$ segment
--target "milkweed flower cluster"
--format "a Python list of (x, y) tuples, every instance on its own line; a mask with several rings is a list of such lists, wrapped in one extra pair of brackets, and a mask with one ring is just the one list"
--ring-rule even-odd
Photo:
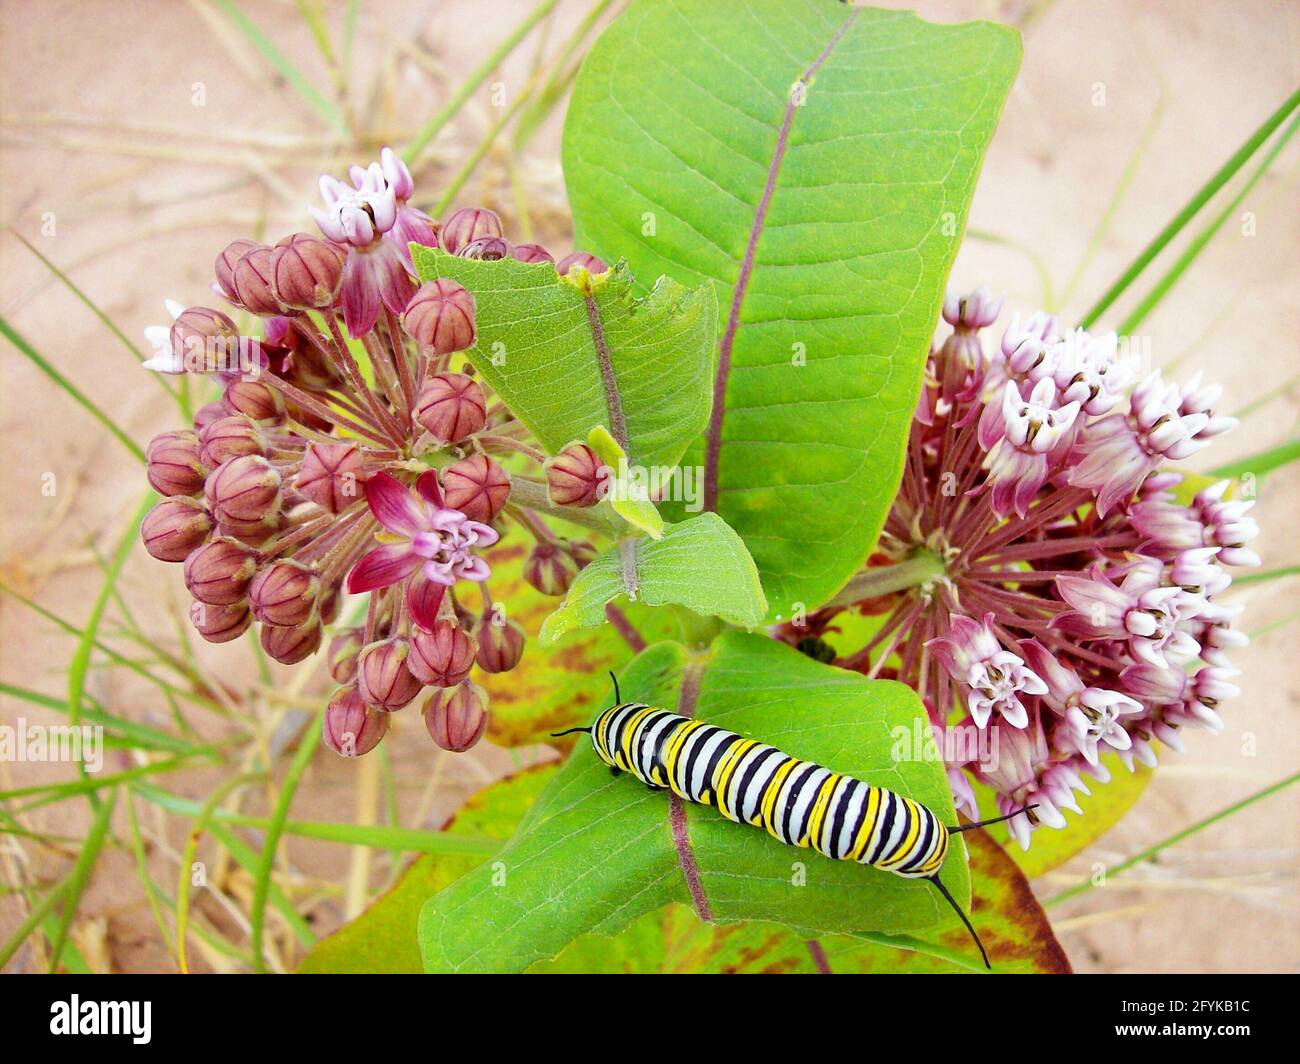
[[(1212, 409), (1221, 391), (1196, 377), (1180, 386), (1156, 372), (1143, 376), (1114, 336), (1066, 330), (1049, 314), (1015, 315), (995, 345), (983, 335), (998, 317), (1002, 301), (981, 290), (945, 301), (942, 318), (952, 330), (931, 352), (909, 442), (902, 481), (877, 553), (858, 587), (859, 601), (838, 599), (800, 628), (788, 625), (778, 634), (812, 653), (830, 648), (820, 638), (847, 609), (882, 618), (873, 636), (836, 662), (871, 676), (896, 676), (922, 693), (959, 808), (976, 818), (974, 779), (994, 789), (1003, 815), (1034, 805), (1008, 823), (1022, 847), (1038, 825), (1061, 828), (1090, 779), (1106, 782), (1101, 753), (1114, 752), (1127, 767), (1156, 764), (1155, 742), (1180, 750), (1183, 727), (1221, 731), (1220, 703), (1238, 693), (1227, 653), (1247, 640), (1232, 624), (1240, 608), (1223, 602), (1231, 567), (1260, 564), (1249, 544), (1258, 532), (1249, 501), (1230, 500), (1226, 480), (1191, 494), (1180, 474), (1166, 470), (1166, 462), (1187, 459), (1235, 423)], [(933, 564), (912, 587), (872, 595), (873, 573), (920, 558)], [(973, 731), (980, 743), (961, 742), (959, 734)]]
[[(216, 258), (214, 290), (233, 306), (261, 320), (260, 338), (242, 336), (229, 314), (217, 309), (167, 304), (173, 323), (146, 331), (156, 353), (144, 365), (159, 372), (208, 374), (221, 387), (221, 398), (199, 410), (190, 428), (161, 433), (148, 445), (148, 481), (164, 497), (142, 523), (143, 544), (156, 559), (183, 564), (194, 627), (210, 642), (232, 641), (256, 623), (267, 655), (292, 665), (327, 647), (329, 670), (340, 686), (329, 699), (324, 721), (324, 741), (339, 753), (356, 756), (373, 749), (388, 731), (391, 716), (432, 687), (422, 709), (428, 732), (441, 747), (459, 752), (477, 743), (486, 726), (487, 696), (470, 673), (513, 670), (524, 652), (524, 633), (487, 591), (492, 569), (483, 552), (497, 543), (510, 519), (537, 540), (524, 575), (543, 594), (562, 594), (591, 553), (590, 545), (559, 539), (538, 514), (514, 501), (507, 459), (541, 465), (546, 456), (527, 439), (527, 432), (458, 355), (475, 344), (477, 303), (470, 291), (444, 277), (421, 284), (412, 267), (411, 242), (467, 257), (553, 262), (560, 273), (576, 262), (598, 273), (605, 265), (580, 252), (558, 262), (541, 246), (509, 244), (496, 213), (479, 207), (457, 210), (440, 224), (410, 204), (415, 184), (402, 160), (385, 148), (378, 162), (351, 169), (348, 183), (326, 175), (320, 183), (324, 206), (311, 208), (321, 235), (295, 233), (272, 245), (237, 239)], [(366, 596), (364, 623), (333, 629), (347, 594)], [(478, 604), (462, 597), (476, 584)], [(534, 498), (547, 499), (540, 479)]]

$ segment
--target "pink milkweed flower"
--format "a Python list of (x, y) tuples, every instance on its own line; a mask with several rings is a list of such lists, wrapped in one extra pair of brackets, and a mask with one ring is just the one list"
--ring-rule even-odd
[(1097, 565), (1085, 576), (1062, 575), (1056, 578), (1058, 593), (1073, 609), (1057, 615), (1052, 626), (1083, 640), (1124, 639), (1134, 657), (1163, 667), (1195, 657), (1201, 648), (1186, 624), (1204, 608), (1205, 600), (1176, 586), (1163, 586), (1147, 567), (1132, 568), (1118, 585)]
[(1028, 724), (1028, 714), (1019, 694), (1040, 695), (1047, 692), (1047, 685), (1014, 653), (1003, 648), (992, 628), (992, 614), (986, 615), (982, 623), (955, 613), (951, 618), (950, 634), (928, 641), (925, 645), (956, 681), (969, 687), (968, 707), (977, 727), (983, 729), (995, 711), (1013, 727), (1022, 728)]
[(1020, 389), (1014, 381), (1007, 381), (1000, 404), (997, 400), (987, 403), (980, 418), (978, 440), (981, 447), (991, 451), (985, 463), (989, 474), (984, 487), (992, 491), (992, 507), (1001, 517), (1013, 512), (1023, 517), (1029, 504), (1047, 479), (1052, 465), (1069, 446), (1073, 437), (1071, 432), (1080, 410), (1078, 401), (1057, 407), (1057, 386), (1049, 376), (1034, 385), (1028, 399), (1023, 398)]
[(1068, 752), (1078, 752), (1092, 765), (1098, 764), (1098, 744), (1104, 743), (1114, 749), (1127, 749), (1132, 743), (1119, 718), (1143, 713), (1143, 705), (1126, 694), (1086, 685), (1074, 670), (1062, 662), (1037, 639), (1026, 639), (1018, 643), (1028, 664), (1044, 681), (1048, 689), (1042, 702), (1065, 721), (1066, 730), (1054, 733), (1054, 740), (1059, 735), (1067, 741), (1062, 744)]
[(184, 374), (186, 370), (183, 352), (176, 349), (171, 342), (172, 323), (186, 309), (184, 305), (174, 300), (168, 299), (163, 303), (172, 321), (165, 325), (148, 326), (143, 330), (146, 341), (153, 350), (154, 355), (141, 363), (143, 368), (166, 374)]
[(311, 208), (311, 212), (323, 234), (329, 239), (348, 248), (342, 281), (341, 299), (345, 322), (351, 336), (358, 337), (373, 329), (381, 302), (394, 314), (401, 314), (414, 293), (416, 285), (402, 247), (383, 238), (395, 225), (397, 218), (397, 199), (378, 162), (371, 164), (359, 177), (358, 187), (351, 187), (328, 175), (321, 176), (320, 187), (327, 208)]
[(1004, 718), (989, 725), (996, 733), (996, 741), (990, 741), (990, 750), (997, 754), (968, 766), (978, 780), (997, 791), (997, 807), (1003, 815), (1025, 810), (1007, 821), (1008, 829), (1023, 849), (1028, 849), (1032, 831), (1042, 824), (1059, 830), (1067, 825), (1061, 809), (1080, 811), (1072, 791), (1090, 793), (1070, 762), (1054, 760), (1038, 710), (1035, 706), (1023, 728), (1012, 727)]
[[(437, 226), (425, 212), (411, 206), (408, 202), (414, 191), (414, 182), (408, 167), (389, 147), (381, 149), (380, 167), (384, 178), (396, 199), (396, 218), (392, 227), (383, 237), (394, 245), (408, 264), (413, 264), (410, 248), (411, 243), (434, 248), (439, 246)], [(356, 183), (359, 168), (353, 167), (351, 175)]]
[(1127, 414), (1112, 414), (1086, 426), (1080, 445), (1086, 455), (1070, 470), (1068, 483), (1097, 492), (1097, 509), (1102, 516), (1118, 504), (1129, 500), (1148, 475), (1165, 460), (1183, 460), (1208, 445), (1210, 437), (1234, 426), (1235, 419), (1213, 417), (1205, 397), (1218, 395), (1213, 389), (1202, 389), (1186, 395), (1177, 385), (1165, 383), (1159, 369), (1133, 389)]
[(487, 562), (471, 553), (471, 549), (488, 547), (497, 542), (499, 534), (489, 526), (469, 519), (461, 512), (446, 507), (434, 470), (420, 475), (414, 493), (390, 474), (378, 472), (365, 483), (366, 499), (373, 516), (385, 530), (384, 543), (359, 559), (346, 579), (349, 593), (362, 593), (407, 581), (407, 603), (417, 625), (432, 630), (446, 589), (461, 579), (482, 582), (491, 574)]
[(1136, 376), (1136, 359), (1120, 357), (1117, 336), (1114, 332), (1100, 336), (1092, 336), (1079, 328), (1068, 334), (1052, 350), (1052, 374), (1064, 402), (1078, 401), (1084, 414), (1095, 416), (1106, 414), (1123, 400), (1126, 391)]
[(953, 332), (945, 341), (938, 360), (945, 368), (945, 376), (940, 382), (942, 398), (948, 402), (977, 396), (982, 390), (987, 361), (984, 355), (978, 332), (992, 323), (1000, 312), (1004, 296), (994, 297), (983, 285), (973, 292), (964, 294), (949, 289), (942, 308), (943, 319), (953, 326)]
[(330, 175), (322, 175), (319, 184), (326, 208), (311, 207), (310, 211), (324, 235), (331, 240), (365, 249), (392, 227), (396, 219), (396, 197), (386, 181), (379, 164), (373, 162), (353, 188)]
[(1257, 566), (1262, 563), (1259, 555), (1244, 546), (1258, 535), (1260, 529), (1254, 520), (1245, 516), (1254, 505), (1254, 500), (1238, 501), (1223, 501), (1230, 482), (1223, 480), (1199, 492), (1193, 500), (1192, 509), (1203, 524), (1203, 542), (1207, 545), (1219, 546), (1218, 561), (1224, 564), (1240, 566)]

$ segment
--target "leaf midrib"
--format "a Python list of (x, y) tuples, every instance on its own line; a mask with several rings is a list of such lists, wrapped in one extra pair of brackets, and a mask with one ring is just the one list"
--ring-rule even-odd
[[(719, 467), (722, 441), (722, 430), (726, 412), (726, 394), (735, 340), (740, 326), (740, 315), (754, 269), (758, 245), (762, 235), (767, 214), (776, 191), (780, 169), (788, 147), (795, 111), (800, 105), (792, 91), (786, 104), (760, 200), (756, 208), (745, 251), (732, 295), (728, 318), (719, 346), (719, 355), (713, 390), (713, 401), (706, 441), (703, 504), (706, 511), (717, 512)], [(857, 19), (860, 11), (854, 8), (836, 30), (821, 52), (797, 79), (796, 84), (806, 90), (810, 81)]]

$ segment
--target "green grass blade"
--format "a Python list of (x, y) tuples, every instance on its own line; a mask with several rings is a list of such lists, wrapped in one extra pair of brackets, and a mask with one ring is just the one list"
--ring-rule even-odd
[[(197, 746), (162, 731), (108, 713), (98, 708), (98, 703), (91, 702), (81, 711), (82, 724), (99, 727), (123, 739), (132, 747), (153, 751), (196, 756), (220, 757), (218, 745)], [(67, 713), (67, 702), (0, 680), (0, 693), (58, 712)]]
[(254, 893), (250, 917), (251, 929), (251, 949), (257, 971), (264, 971), (263, 938), (266, 902), (276, 853), (292, 801), (302, 776), (319, 745), (318, 732), (324, 710), (312, 717), (313, 722), (305, 731), (283, 782), (265, 834), (260, 862), (255, 874)]
[(162, 941), (171, 949), (169, 933), (159, 903), (161, 892), (148, 872), (148, 862), (138, 816), (135, 805), (135, 796), (133, 785), (128, 784), (126, 805), (130, 830), (130, 847), (136, 863), (137, 877), (144, 887), (149, 906), (155, 922), (160, 932)]
[(176, 913), (175, 952), (181, 972), (188, 973), (188, 962), (186, 946), (186, 935), (190, 905), (192, 871), (201, 837), (218, 805), (233, 791), (263, 777), (265, 773), (253, 772), (229, 778), (215, 789), (204, 804), (190, 826), (185, 847), (178, 868), (177, 907)]
[(616, 0), (598, 0), (575, 29), (551, 65), (552, 74), (519, 119), (513, 140), (513, 149), (517, 153), (522, 150), (571, 85), (577, 73), (578, 63), (569, 62), (579, 50), (584, 40), (598, 21), (613, 5)]
[(1284, 466), (1300, 458), (1300, 439), (1294, 439), (1249, 457), (1219, 466), (1210, 471), (1207, 475), (1216, 478), (1238, 478), (1250, 473), (1258, 477)]
[(26, 357), (98, 421), (142, 463), (147, 462), (144, 450), (103, 411), (36, 350), (4, 317), (0, 315), (0, 332)]
[[(141, 663), (126, 657), (97, 637), (94, 642), (94, 648), (102, 653), (111, 661), (128, 669), (137, 675), (159, 687), (162, 691), (207, 707), (215, 706), (212, 700), (156, 676)], [(81, 638), (83, 630), (0, 581), (0, 592), (10, 596), (69, 634)], [(164, 661), (160, 664), (169, 664)]]
[(1060, 297), (1061, 305), (1067, 304), (1074, 293), (1109, 232), (1121, 205), (1124, 201), (1143, 160), (1163, 120), (1167, 102), (1167, 93), (1162, 79), (1157, 100), (1139, 137), (1137, 144), (1128, 159), (1105, 210), (1090, 236), (1085, 249), (1064, 287)]
[(1255, 186), (1300, 126), (1299, 114), (1287, 126), (1246, 182), (1210, 224), (1200, 231), (1185, 250), (1155, 284), (1150, 292), (1125, 319), (1116, 330), (1122, 335), (1128, 335), (1145, 319), (1186, 271)]
[(342, 114), (336, 106), (313, 86), (263, 32), (230, 0), (215, 0), (217, 5), (237, 28), (271, 65), (303, 98), (309, 105), (322, 115), (338, 135), (345, 138), (351, 135)]
[[(1202, 830), (1300, 781), (1300, 773), (1296, 773), (1266, 787), (1157, 843), (1134, 856), (1107, 870), (1107, 879), (1112, 878), (1135, 866), (1148, 860), (1160, 852), (1188, 838)], [(1043, 902), (1044, 908), (1053, 906), (1092, 889), (1094, 884), (1090, 877), (1083, 882), (1058, 894)]]
[[(330, 822), (285, 820), (282, 834), (350, 845), (363, 845), (378, 848), (396, 848), (406, 852), (442, 854), (490, 855), (500, 849), (500, 841), (481, 836), (457, 835), (384, 825), (362, 825)], [(195, 815), (201, 807), (200, 803), (146, 784), (136, 784), (136, 791), (143, 798), (172, 812)], [(218, 809), (213, 815), (213, 823), (267, 830), (270, 819)]]
[[(272, 882), (269, 889), (269, 904), (282, 915), (300, 943), (308, 947), (316, 943), (317, 937), (307, 922), (296, 910), (280, 889)], [(210, 823), (207, 830), (251, 876), (255, 873), (260, 856), (236, 836), (233, 831), (217, 823)]]
[(65, 942), (80, 901), (108, 833), (112, 814), (119, 791), (114, 789), (107, 800), (100, 807), (68, 879), (68, 889), (59, 923), (51, 949), (49, 973), (54, 974), (58, 969)]
[(1291, 565), (1284, 567), (1268, 570), (1253, 571), (1233, 578), (1233, 586), (1240, 586), (1266, 582), (1300, 574), (1300, 565)]
[(1042, 256), (1032, 247), (996, 233), (975, 227), (968, 227), (967, 234), (969, 238), (1014, 250), (1025, 257), (1030, 263), (1038, 276), (1041, 292), (1041, 304), (1045, 309), (1053, 310), (1057, 305), (1051, 274)]
[(416, 134), (403, 150), (402, 155), (406, 162), (414, 164), (427, 145), (460, 110), (469, 98), (527, 35), (538, 22), (545, 17), (557, 6), (558, 0), (542, 0), (486, 58), (471, 73), (462, 85)]
[[(16, 230), (11, 230), (13, 234), (57, 279), (84, 305), (91, 311), (102, 324), (120, 340), (122, 344), (137, 362), (143, 362), (147, 357), (98, 306), (90, 298), (80, 287), (34, 245)], [(156, 373), (151, 373), (150, 377), (175, 400), (179, 400), (177, 393), (164, 376)]]
[(1085, 328), (1091, 326), (1122, 294), (1190, 220), (1234, 175), (1300, 103), (1300, 90), (1297, 90), (1274, 112), (1220, 168), (1169, 223), (1164, 227), (1140, 253), (1120, 277), (1100, 298), (1079, 322)]
[(61, 783), (32, 785), (0, 791), (0, 801), (39, 795), (44, 797), (23, 807), (19, 812), (27, 812), (43, 806), (100, 790), (120, 783), (150, 775), (171, 772), (187, 766), (194, 758), (190, 755), (179, 755), (172, 758), (139, 766), (116, 773)]
[(70, 874), (45, 893), (20, 924), (14, 933), (0, 948), (0, 970), (6, 965), (20, 946), (32, 932), (42, 925), (58, 901), (70, 889)]
[[(78, 646), (68, 666), (68, 699), (67, 703), (69, 726), (76, 728), (80, 723), (83, 692), (98, 629), (109, 599), (126, 560), (135, 542), (139, 524), (158, 497), (152, 490), (147, 493), (134, 518), (118, 545), (110, 562), (107, 574), (95, 602)], [(79, 770), (84, 778), (85, 772), (84, 763), (79, 763)], [(97, 801), (97, 795), (92, 791), (90, 795), (92, 802)]]

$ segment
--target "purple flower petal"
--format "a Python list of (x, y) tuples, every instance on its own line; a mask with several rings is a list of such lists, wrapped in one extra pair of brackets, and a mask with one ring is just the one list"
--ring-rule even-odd
[(352, 569), (347, 580), (348, 593), (362, 593), (393, 585), (404, 579), (418, 568), (422, 560), (403, 545), (384, 545), (373, 550), (361, 558)]
[(353, 250), (348, 253), (342, 284), (342, 301), (345, 323), (349, 332), (354, 338), (362, 336), (373, 328), (377, 318), (380, 301), (379, 283), (370, 264), (371, 255)]
[(436, 621), (441, 604), (446, 591), (446, 585), (431, 581), (421, 571), (416, 573), (407, 586), (407, 602), (412, 618), (417, 625), (427, 630), (432, 630)]
[[(425, 529), (428, 523), (428, 516), (421, 505), (406, 487), (389, 474), (379, 471), (366, 482), (365, 487), (367, 501), (373, 515), (387, 531), (412, 538)], [(404, 546), (404, 550), (410, 550), (409, 546)]]

